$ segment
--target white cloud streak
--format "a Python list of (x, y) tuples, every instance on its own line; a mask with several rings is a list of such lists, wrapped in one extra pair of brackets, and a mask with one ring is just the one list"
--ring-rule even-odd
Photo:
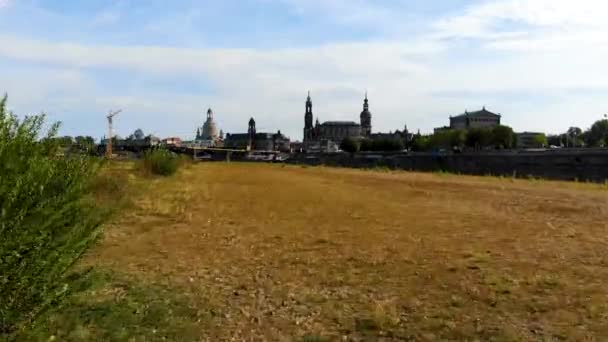
[[(5, 34), (0, 36), (0, 56), (15, 61), (66, 70), (70, 76), (52, 76), (61, 81), (66, 95), (77, 85), (84, 84), (77, 97), (66, 96), (55, 108), (91, 107), (100, 112), (110, 106), (125, 106), (133, 112), (150, 113), (149, 118), (159, 121), (142, 128), (165, 127), (163, 134), (184, 134), (199, 121), (203, 106), (212, 105), (223, 128), (227, 131), (244, 130), (247, 118), (254, 115), (260, 125), (270, 130), (282, 129), (295, 138), (300, 138), (305, 90), (312, 89), (315, 113), (323, 119), (358, 119), (363, 91), (369, 89), (376, 130), (398, 129), (405, 124), (428, 131), (434, 126), (444, 125), (448, 115), (486, 105), (502, 113), (506, 122), (517, 129), (558, 131), (574, 124), (589, 125), (603, 109), (598, 95), (589, 96), (571, 95), (567, 90), (585, 88), (608, 89), (608, 81), (602, 76), (608, 74), (606, 37), (607, 27), (600, 15), (607, 6), (601, 1), (581, 0), (575, 4), (561, 0), (505, 0), (487, 1), (437, 21), (420, 37), (401, 40), (332, 44), (306, 48), (258, 49), (204, 49), (145, 46), (103, 46), (29, 40)], [(107, 89), (100, 90), (94, 79), (78, 78), (78, 70), (108, 69), (150, 75), (194, 78), (212, 84), (212, 93), (198, 96), (180, 94), (174, 91), (165, 94), (153, 93), (141, 84), (142, 89), (125, 94), (113, 93)], [(308, 11), (313, 6), (319, 6), (344, 23), (365, 22), (352, 8), (363, 9), (376, 17), (391, 18), (392, 14), (366, 1), (304, 1), (280, 0), (294, 5), (294, 11)], [(540, 94), (559, 94), (551, 105), (544, 103), (531, 104), (529, 99)], [(33, 88), (42, 104), (51, 82)], [(479, 43), (463, 52), (459, 42), (464, 38)], [(11, 82), (11, 91), (25, 91), (27, 82)], [(436, 95), (449, 92), (470, 94), (457, 97)], [(0, 75), (1, 83), (15, 79)], [(582, 112), (573, 118), (570, 113), (577, 108)], [(513, 98), (512, 93), (530, 95)]]

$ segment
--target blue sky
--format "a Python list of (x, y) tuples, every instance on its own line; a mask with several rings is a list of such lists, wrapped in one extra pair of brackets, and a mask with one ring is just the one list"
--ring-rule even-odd
[(170, 0), (0, 0), (0, 91), (9, 93), (9, 105), (18, 115), (45, 111), (52, 121), (63, 121), (63, 134), (103, 136), (105, 129), (104, 113), (113, 107), (125, 110), (115, 121), (117, 134), (128, 135), (137, 128), (158, 135), (191, 138), (202, 123), (207, 106), (213, 107), (219, 126), (226, 132), (246, 131), (248, 118), (254, 116), (261, 130), (281, 130), (295, 139), (301, 139), (306, 90), (313, 92), (313, 113), (322, 120), (357, 120), (365, 91), (369, 90), (374, 132), (401, 129), (405, 124), (412, 130), (430, 131), (435, 127), (447, 124), (448, 116), (484, 107), (503, 114), (503, 122), (519, 131), (563, 132), (570, 126), (588, 127), (608, 111), (608, 24), (603, 15), (608, 12), (606, 0), (449, 0), (425, 1), (401, 0), (230, 0), (218, 1)]

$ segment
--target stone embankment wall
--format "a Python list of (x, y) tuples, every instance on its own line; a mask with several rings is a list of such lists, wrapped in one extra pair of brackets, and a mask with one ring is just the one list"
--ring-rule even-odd
[(495, 175), (523, 177), (538, 177), (547, 179), (604, 182), (608, 180), (608, 149), (577, 149), (564, 150), (516, 151), (505, 151), (445, 154), (437, 153), (337, 153), (295, 154), (286, 162), (295, 164), (320, 165), (359, 168), (387, 167), (393, 169), (397, 169), (417, 171), (442, 171), (454, 173), (477, 175)]

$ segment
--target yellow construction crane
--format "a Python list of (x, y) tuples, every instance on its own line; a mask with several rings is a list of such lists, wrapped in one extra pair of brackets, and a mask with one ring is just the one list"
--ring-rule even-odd
[(108, 137), (106, 147), (106, 154), (108, 159), (111, 159), (113, 154), (112, 153), (112, 148), (113, 128), (112, 130), (113, 117), (123, 111), (121, 110), (114, 111), (110, 110), (108, 116), (107, 114), (108, 124)]

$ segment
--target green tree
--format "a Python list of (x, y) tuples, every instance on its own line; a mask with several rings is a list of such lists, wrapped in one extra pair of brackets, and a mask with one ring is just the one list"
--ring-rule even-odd
[(400, 151), (404, 149), (404, 145), (402, 140), (394, 138), (383, 138), (372, 141), (371, 150), (374, 151)]
[(466, 141), (466, 132), (463, 130), (452, 130), (451, 129), (449, 139), (451, 148), (456, 147), (460, 148), (464, 146)]
[(482, 149), (486, 147), (491, 146), (493, 138), (492, 130), (484, 128), (473, 128), (468, 130), (466, 134), (465, 145), (470, 148), (476, 149), (477, 150)]
[(88, 194), (90, 181), (98, 168), (94, 160), (84, 156), (61, 157), (61, 140), (55, 138), (59, 125), (53, 124), (43, 140), (39, 141), (44, 121), (44, 115), (28, 116), (21, 120), (6, 109), (6, 95), (0, 102), (0, 335), (10, 336), (15, 331), (25, 326), (39, 313), (54, 303), (66, 292), (67, 286), (64, 282), (64, 275), (94, 240), (104, 216), (95, 205)]
[(546, 147), (548, 144), (548, 140), (546, 136), (546, 135), (541, 133), (541, 134), (536, 135), (533, 140), (534, 145), (538, 147)]
[(452, 134), (450, 130), (442, 130), (436, 132), (430, 136), (429, 143), (429, 148), (432, 149), (449, 148), (450, 146), (451, 134)]
[(592, 126), (585, 134), (586, 141), (587, 145), (592, 146), (608, 146), (608, 119), (602, 119), (604, 120), (599, 120), (595, 122)]
[(78, 136), (74, 138), (77, 149), (81, 152), (88, 153), (93, 153), (95, 149), (95, 145), (94, 138), (93, 138), (89, 136)]
[(550, 146), (561, 146), (563, 141), (561, 136), (559, 135), (551, 135), (547, 136), (547, 144)]
[(513, 147), (515, 139), (515, 135), (512, 128), (508, 126), (499, 125), (494, 127), (491, 132), (492, 138), (492, 145), (497, 148), (504, 149), (509, 149)]
[(127, 137), (127, 140), (142, 140), (146, 138), (146, 136), (143, 131), (144, 130), (137, 128), (132, 134)]
[(360, 147), (359, 142), (351, 138), (344, 138), (340, 145), (340, 149), (343, 151), (353, 153), (358, 152)]
[(412, 137), (411, 146), (412, 151), (420, 152), (422, 151), (426, 151), (430, 149), (430, 136), (426, 135), (423, 135), (417, 134)]
[(360, 151), (373, 151), (374, 149), (374, 141), (370, 139), (362, 139), (360, 143)]

